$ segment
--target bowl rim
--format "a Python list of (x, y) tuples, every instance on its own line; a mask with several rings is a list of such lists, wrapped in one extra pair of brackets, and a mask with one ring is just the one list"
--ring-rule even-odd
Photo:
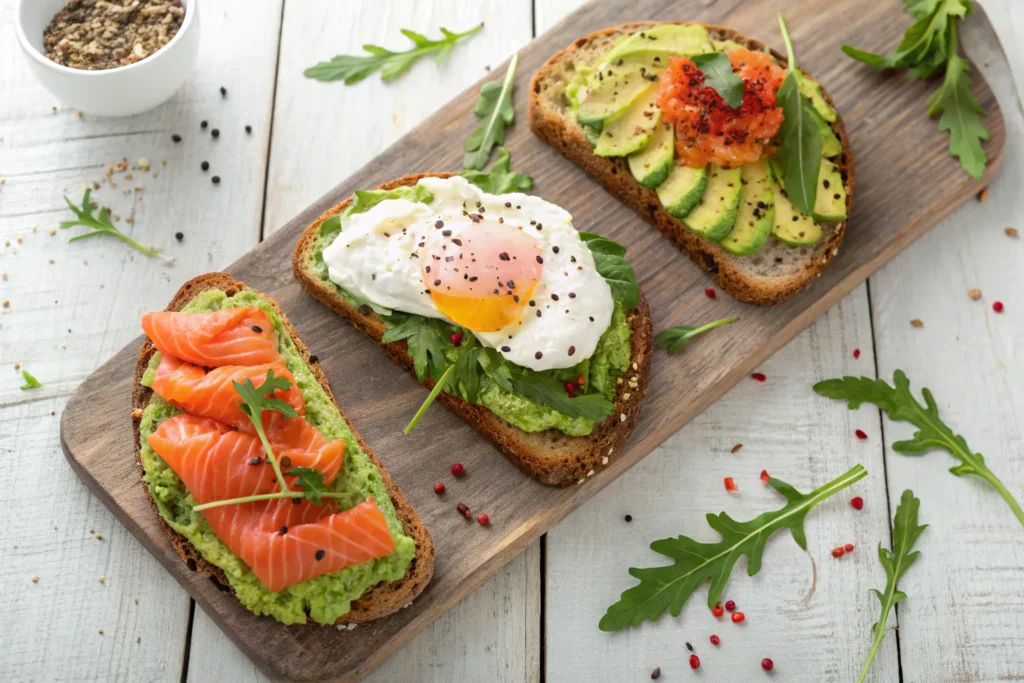
[(91, 70), (73, 68), (59, 64), (50, 59), (30, 42), (25, 31), (24, 20), (24, 9), (32, 0), (19, 0), (17, 10), (15, 25), (15, 31), (22, 49), (31, 60), (44, 67), (59, 73), (72, 74), (76, 77), (93, 78), (100, 78), (108, 74), (123, 73), (142, 67), (152, 59), (171, 48), (177, 43), (182, 41), (184, 36), (194, 23), (194, 16), (197, 10), (198, 0), (180, 0), (185, 12), (185, 16), (181, 27), (170, 41), (146, 58), (133, 63), (108, 69)]

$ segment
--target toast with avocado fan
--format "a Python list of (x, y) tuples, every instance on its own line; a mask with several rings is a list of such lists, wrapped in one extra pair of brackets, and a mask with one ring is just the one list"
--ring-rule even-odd
[[(647, 387), (652, 346), (652, 326), (648, 305), (641, 295), (637, 304), (624, 317), (629, 329), (629, 360), (624, 374), (616, 379), (612, 412), (595, 424), (588, 435), (569, 436), (555, 427), (538, 431), (526, 431), (515, 426), (480, 404), (467, 402), (462, 396), (442, 391), (437, 398), (448, 409), (463, 419), (496, 447), (524, 473), (546, 485), (563, 486), (584, 482), (586, 478), (606, 466), (622, 448), (635, 423)], [(321, 228), (349, 207), (354, 198), (350, 197), (327, 211), (305, 229), (293, 253), (293, 273), (304, 289), (379, 344), (392, 360), (415, 376), (414, 360), (405, 340), (382, 342), (388, 327), (372, 306), (358, 303), (328, 278), (322, 258)], [(432, 173), (406, 176), (377, 186), (374, 191), (393, 191), (414, 186), (423, 178), (451, 178), (453, 173)], [(434, 379), (428, 375), (423, 381), (426, 387), (434, 387)]]
[[(333, 417), (337, 429), (347, 429), (344, 466), (336, 479), (342, 479), (358, 455), (360, 466), (368, 472), (371, 466), (379, 472), (372, 485), (391, 500), (379, 507), (395, 517), (403, 535), (415, 543), (415, 551), (402, 578), (381, 581), (363, 590), (336, 621), (350, 623), (366, 622), (392, 614), (408, 604), (423, 591), (433, 575), (434, 550), (431, 538), (424, 524), (375, 454), (349, 421), (332, 393), (326, 377), (278, 305), (268, 296), (254, 292), (226, 273), (208, 273), (184, 283), (165, 311), (181, 311), (204, 297), (235, 297), (254, 294), (272, 322), (278, 339), (285, 335), (289, 337), (287, 367), (297, 379), (290, 391), (301, 390), (309, 401), (319, 401), (319, 410)], [(295, 604), (292, 614), (283, 617), (270, 607), (255, 609), (243, 600), (243, 605), (255, 612), (269, 614), (286, 623), (303, 623), (307, 614), (320, 622), (310, 610), (309, 595), (299, 593), (302, 598), (290, 597), (291, 593), (266, 593), (269, 589), (252, 576), (245, 564), (225, 547), (215, 545), (216, 555), (207, 558), (189, 538), (197, 525), (202, 529), (202, 520), (196, 520), (200, 513), (191, 512), (192, 498), (183, 490), (168, 501), (166, 489), (184, 486), (172, 473), (170, 482), (151, 469), (159, 457), (151, 452), (144, 454), (142, 438), (153, 433), (160, 421), (167, 421), (166, 403), (150, 389), (157, 350), (148, 338), (143, 344), (138, 360), (133, 387), (132, 412), (137, 464), (144, 483), (143, 489), (161, 523), (162, 529), (177, 553), (191, 570), (204, 572), (220, 590), (236, 593), (259, 586), (269, 604), (289, 599)], [(334, 579), (331, 573), (298, 584), (307, 592), (318, 590), (318, 581)], [(185, 519), (165, 517), (163, 511), (179, 512), (187, 505)], [(203, 548), (209, 548), (209, 539), (201, 534), (194, 538)]]
[[(802, 215), (790, 202), (777, 177), (781, 175), (773, 159), (733, 170), (709, 165), (706, 170), (681, 166), (671, 123), (662, 121), (657, 99), (661, 76), (673, 55), (689, 56), (740, 48), (769, 55), (775, 66), (786, 68), (786, 59), (760, 42), (726, 28), (704, 24), (673, 22), (638, 22), (602, 29), (579, 39), (550, 58), (532, 77), (529, 99), (529, 124), (537, 135), (591, 175), (611, 193), (675, 243), (725, 291), (740, 301), (769, 305), (785, 300), (808, 286), (838, 253), (852, 203), (854, 184), (854, 162), (846, 130), (828, 94), (805, 72), (799, 69), (800, 92), (810, 100), (824, 143), (813, 216)], [(758, 195), (753, 189), (773, 184), (774, 190)], [(622, 105), (635, 91), (641, 94), (630, 104)], [(636, 69), (631, 85), (628, 69)], [(766, 206), (774, 213), (768, 222)]]

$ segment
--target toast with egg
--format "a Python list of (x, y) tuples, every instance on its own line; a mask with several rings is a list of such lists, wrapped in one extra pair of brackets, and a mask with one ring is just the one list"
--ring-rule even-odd
[[(586, 35), (551, 57), (533, 76), (530, 87), (528, 117), (534, 133), (584, 170), (612, 194), (670, 239), (725, 291), (738, 300), (761, 305), (772, 305), (789, 298), (810, 285), (836, 255), (844, 235), (851, 206), (855, 179), (853, 154), (842, 118), (836, 113), (829, 127), (841, 146), (833, 158), (846, 195), (842, 221), (819, 221), (823, 233), (816, 244), (791, 247), (771, 235), (756, 253), (741, 255), (729, 252), (720, 244), (688, 228), (682, 219), (673, 216), (661, 203), (658, 188), (645, 186), (635, 179), (626, 156), (599, 156), (572, 108), (566, 89), (583, 73), (596, 68), (613, 47), (629, 36), (672, 24), (704, 27), (713, 43), (734, 43), (753, 51), (767, 52), (783, 68), (787, 63), (786, 57), (762, 43), (725, 27), (689, 22), (653, 22), (647, 21), (613, 26)], [(834, 110), (832, 98), (801, 68), (805, 77), (818, 89), (823, 100)]]
[[(629, 371), (619, 379), (615, 392), (615, 412), (593, 427), (588, 436), (569, 436), (557, 429), (534, 432), (526, 432), (510, 424), (483, 406), (469, 403), (457, 396), (442, 391), (436, 399), (468, 423), (496, 447), (525, 474), (546, 485), (563, 486), (585, 482), (587, 478), (607, 465), (622, 448), (634, 426), (648, 385), (653, 336), (649, 306), (641, 294), (639, 304), (625, 315), (631, 330)], [(354, 199), (350, 197), (327, 211), (305, 229), (293, 253), (293, 273), (304, 289), (379, 344), (390, 358), (415, 377), (414, 364), (405, 341), (382, 343), (385, 326), (369, 306), (352, 306), (342, 298), (331, 284), (320, 278), (314, 266), (314, 253), (321, 225), (327, 220), (342, 213)], [(432, 173), (406, 176), (378, 186), (373, 190), (387, 190), (414, 185), (423, 177), (449, 178), (455, 173)], [(428, 376), (424, 384), (428, 388), (435, 384)]]
[[(376, 455), (351, 423), (332, 392), (326, 377), (276, 302), (264, 293), (260, 297), (268, 302), (278, 316), (284, 332), (290, 336), (299, 355), (351, 431), (360, 448), (379, 471), (381, 479), (405, 533), (416, 542), (416, 553), (404, 577), (399, 580), (383, 582), (369, 588), (357, 599), (352, 602), (350, 611), (339, 619), (339, 623), (363, 623), (389, 615), (410, 604), (424, 589), (432, 578), (434, 565), (434, 545), (425, 525)], [(187, 538), (174, 530), (163, 517), (148, 484), (144, 482), (143, 491), (150, 503), (164, 533), (173, 548), (190, 569), (207, 575), (219, 590), (233, 592), (232, 585), (224, 570), (207, 560)], [(153, 390), (141, 383), (156, 349), (148, 339), (142, 345), (136, 367), (132, 396), (132, 415), (136, 464), (143, 482), (146, 476), (142, 459), (141, 425), (144, 412), (154, 395)], [(229, 296), (248, 289), (245, 284), (224, 273), (208, 273), (194, 278), (183, 285), (164, 310), (179, 311), (199, 295), (210, 290), (220, 290)]]

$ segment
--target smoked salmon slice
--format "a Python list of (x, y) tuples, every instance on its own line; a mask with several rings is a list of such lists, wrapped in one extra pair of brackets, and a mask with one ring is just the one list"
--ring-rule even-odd
[(156, 348), (164, 355), (170, 355), (196, 365), (207, 367), (218, 367), (230, 365), (254, 365), (281, 362), (274, 326), (266, 312), (256, 307), (241, 307), (206, 313), (188, 313), (164, 311), (144, 314), (141, 322), (143, 329)]
[[(261, 501), (213, 508), (202, 512), (216, 535), (251, 568), (255, 575), (274, 593), (299, 582), (390, 554), (395, 549), (386, 519), (371, 497), (351, 509), (339, 512), (331, 500), (320, 506), (303, 499)], [(168, 419), (147, 439), (151, 447), (168, 463), (199, 503), (273, 492), (279, 488), (258, 438), (209, 418), (185, 414)], [(276, 412), (268, 423), (268, 437), (280, 461), (288, 456), (292, 466), (313, 467), (324, 474), (325, 482), (332, 481), (343, 464), (344, 440), (328, 441), (303, 418), (285, 418)]]
[(246, 366), (231, 365), (219, 367), (209, 371), (169, 355), (163, 355), (156, 371), (151, 387), (154, 392), (173, 405), (191, 414), (214, 419), (234, 427), (245, 429), (251, 428), (251, 422), (240, 406), (240, 398), (232, 383), (248, 379), (257, 387), (266, 379), (269, 370), (273, 370), (276, 377), (283, 377), (293, 384), (289, 389), (276, 391), (273, 397), (286, 401), (301, 415), (305, 413), (305, 404), (301, 391), (295, 384), (294, 378), (283, 362)]

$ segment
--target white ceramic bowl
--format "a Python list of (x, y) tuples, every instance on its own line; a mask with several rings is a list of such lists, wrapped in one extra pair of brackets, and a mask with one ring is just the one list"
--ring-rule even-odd
[(148, 110), (168, 100), (186, 81), (196, 62), (199, 37), (199, 22), (197, 0), (182, 0), (185, 16), (181, 27), (169, 43), (145, 59), (125, 66), (104, 70), (81, 70), (59, 65), (46, 57), (43, 42), (43, 33), (55, 14), (67, 4), (67, 0), (18, 0), (16, 34), (32, 72), (45, 88), (67, 106), (98, 116), (128, 116)]

